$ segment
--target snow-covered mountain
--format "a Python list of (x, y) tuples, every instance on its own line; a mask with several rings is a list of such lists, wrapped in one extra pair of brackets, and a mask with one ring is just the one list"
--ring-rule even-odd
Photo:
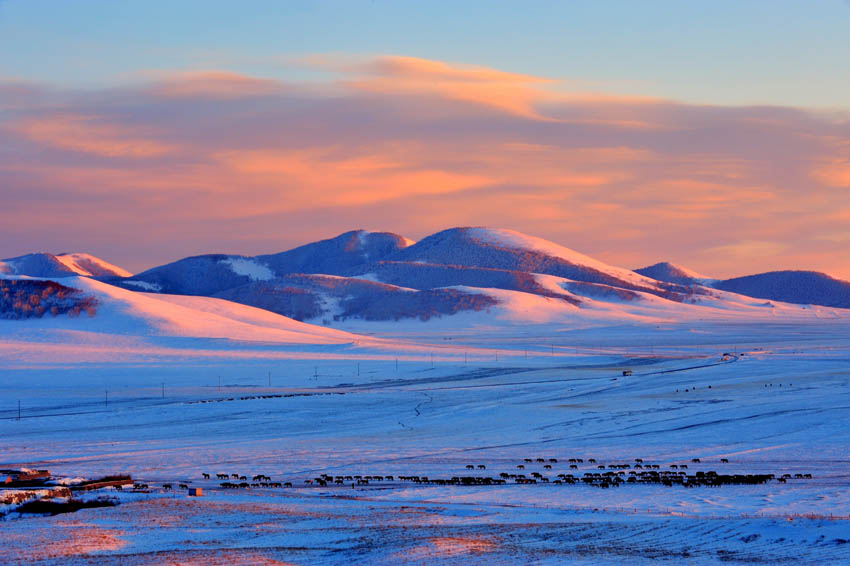
[(392, 255), (389, 259), (397, 261), (418, 262), (442, 265), (457, 265), (553, 275), (579, 281), (603, 284), (622, 288), (643, 290), (650, 293), (663, 295), (680, 290), (674, 287), (625, 269), (608, 265), (570, 249), (546, 240), (510, 230), (474, 227), (464, 227), (445, 230), (428, 237), (419, 242)]
[(810, 304), (844, 308), (850, 308), (850, 282), (833, 278), (823, 273), (811, 271), (776, 271), (718, 281), (713, 284), (715, 288), (747, 296), (799, 304)]
[(750, 297), (796, 304), (808, 304), (844, 308), (850, 308), (850, 282), (837, 279), (821, 272), (787, 270), (770, 272), (726, 279), (716, 279), (704, 276), (687, 268), (667, 262), (663, 262), (634, 271), (657, 280), (685, 285), (700, 285)]
[(0, 274), (21, 275), (35, 277), (64, 277), (81, 275), (89, 277), (102, 278), (118, 277), (122, 278), (132, 276), (130, 272), (87, 253), (66, 253), (55, 255), (48, 253), (32, 253), (18, 257), (0, 260)]
[(280, 253), (253, 257), (232, 255), (212, 254), (190, 257), (142, 272), (125, 281), (126, 286), (140, 290), (179, 294), (202, 295), (213, 295), (229, 289), (257, 282), (267, 282), (277, 277), (295, 273), (341, 275), (364, 262), (380, 260), (408, 245), (409, 240), (395, 234), (357, 230), (344, 233), (334, 238), (308, 244)]
[[(499, 302), (487, 292), (491, 289), (528, 293), (562, 301), (574, 307), (582, 304), (582, 297), (598, 298), (607, 296), (622, 300), (641, 300), (644, 293), (682, 302), (697, 293), (694, 289), (645, 277), (623, 268), (611, 266), (557, 244), (509, 230), (481, 228), (454, 228), (434, 234), (417, 243), (394, 233), (354, 231), (277, 254), (258, 256), (205, 255), (186, 258), (139, 274), (120, 283), (124, 288), (154, 292), (214, 296), (270, 310), (293, 318), (330, 324), (335, 321), (355, 319), (371, 320), (428, 319), (464, 311), (480, 311)], [(542, 274), (564, 279), (557, 285), (542, 285), (538, 279)]]
[(713, 316), (698, 309), (752, 313), (778, 305), (749, 298), (850, 308), (850, 284), (812, 272), (780, 272), (727, 280), (715, 280), (681, 266), (665, 262), (634, 271), (612, 266), (558, 244), (510, 230), (475, 227), (447, 229), (415, 242), (396, 234), (358, 230), (275, 254), (253, 256), (212, 254), (189, 257), (131, 276), (125, 271), (86, 254), (32, 254), (0, 263), (0, 270), (8, 274), (41, 277), (85, 276), (103, 280), (131, 291), (165, 294), (213, 297), (264, 309), (293, 319), (329, 326), (358, 320), (369, 321), (427, 320), (462, 313), (488, 313), (520, 322), (527, 306), (530, 319), (541, 320), (564, 315), (575, 321), (593, 311), (608, 318)]
[(317, 320), (324, 324), (351, 319), (382, 321), (409, 318), (425, 320), (462, 311), (480, 311), (496, 304), (496, 300), (484, 293), (453, 288), (414, 289), (355, 278), (315, 274), (291, 274), (269, 281), (252, 283), (217, 293), (217, 297), (266, 309), (299, 320)]
[(684, 285), (710, 285), (716, 280), (679, 265), (668, 262), (660, 262), (653, 265), (633, 270), (637, 273), (656, 280)]
[(342, 275), (354, 268), (365, 263), (382, 260), (407, 247), (413, 242), (399, 235), (385, 232), (371, 232), (363, 230), (357, 230), (344, 233), (334, 238), (308, 244), (277, 254), (258, 256), (257, 260), (268, 266), (278, 275), (297, 273), (317, 273), (335, 275)]

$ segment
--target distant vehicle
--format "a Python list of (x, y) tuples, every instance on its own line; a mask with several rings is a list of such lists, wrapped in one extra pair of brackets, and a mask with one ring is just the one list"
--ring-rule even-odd
[(622, 376), (631, 376), (633, 375), (633, 371), (631, 370), (625, 370), (622, 372)]

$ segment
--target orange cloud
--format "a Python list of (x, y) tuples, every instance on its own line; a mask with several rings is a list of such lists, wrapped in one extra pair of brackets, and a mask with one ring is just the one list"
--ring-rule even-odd
[(528, 75), (504, 72), (484, 67), (452, 65), (442, 62), (411, 57), (385, 56), (355, 68), (367, 76), (346, 81), (347, 85), (358, 90), (377, 94), (404, 95), (436, 95), (453, 100), (468, 102), (505, 111), (518, 116), (539, 120), (549, 120), (537, 110), (536, 104), (545, 96), (539, 85), (555, 81)]
[(146, 158), (158, 156), (175, 151), (176, 146), (139, 136), (139, 128), (131, 128), (112, 123), (104, 123), (94, 116), (70, 114), (63, 114), (42, 118), (28, 119), (20, 122), (14, 129), (34, 141), (77, 152), (90, 153), (106, 157), (121, 157)]
[(214, 155), (226, 168), (240, 176), (241, 182), (285, 189), (286, 197), (282, 201), (287, 209), (300, 206), (331, 205), (358, 205), (420, 194), (447, 194), (485, 185), (491, 180), (485, 175), (454, 172), (425, 167), (413, 162), (407, 163), (396, 160), (393, 155), (377, 154), (346, 158), (334, 157), (332, 149), (313, 149), (293, 152), (279, 152), (263, 150), (251, 151), (230, 151)]
[(278, 93), (283, 90), (283, 85), (277, 81), (253, 77), (226, 71), (190, 71), (178, 73), (170, 73), (157, 78), (157, 83), (150, 89), (154, 94), (165, 97), (180, 98), (201, 98), (234, 99)]
[(835, 158), (815, 167), (812, 174), (815, 179), (826, 186), (838, 188), (845, 188), (850, 187), (850, 158)]

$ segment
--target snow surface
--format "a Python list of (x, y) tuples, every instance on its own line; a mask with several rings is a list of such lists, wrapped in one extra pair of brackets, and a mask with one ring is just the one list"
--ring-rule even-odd
[(70, 270), (80, 275), (87, 276), (108, 276), (129, 277), (133, 274), (119, 267), (87, 253), (64, 253), (56, 256), (57, 259)]
[(161, 286), (157, 284), (143, 281), (127, 280), (122, 282), (123, 284), (138, 287), (144, 291), (157, 292), (161, 291)]
[(128, 277), (131, 273), (92, 255), (83, 253), (68, 253), (57, 255), (46, 253), (32, 253), (21, 256), (0, 261), (0, 274), (21, 275), (40, 277), (63, 277), (79, 275), (99, 277)]
[(518, 232), (513, 230), (478, 227), (467, 229), (469, 234), (478, 240), (507, 248), (519, 250), (534, 250), (551, 256), (560, 258), (572, 264), (585, 266), (596, 270), (633, 283), (653, 287), (657, 285), (657, 281), (640, 275), (627, 269), (611, 266), (588, 256), (550, 241)]
[(235, 274), (246, 276), (255, 281), (265, 281), (275, 278), (274, 272), (267, 266), (254, 259), (248, 258), (234, 257), (221, 260), (221, 263), (228, 264)]
[[(346, 332), (303, 324), (263, 311), (215, 299), (136, 293), (80, 277), (69, 282), (101, 300), (97, 316), (0, 322), (0, 467), (47, 468), (63, 478), (126, 472), (153, 487), (150, 494), (119, 494), (122, 505), (54, 517), (8, 518), (1, 523), (0, 563), (7, 564), (515, 564), (847, 564), (850, 450), (846, 440), (850, 387), (850, 311), (773, 303), (718, 291), (682, 304), (644, 293), (635, 301), (582, 298), (583, 309), (558, 299), (514, 291), (466, 290), (496, 294), (504, 301), (489, 312), (465, 313), (428, 321), (346, 322)], [(636, 457), (668, 469), (673, 464), (726, 473), (812, 473), (813, 479), (715, 488), (690, 488), (638, 485), (607, 489), (578, 485), (435, 486), (397, 480), (401, 475), (444, 477), (539, 471), (547, 475), (596, 471), (589, 457), (603, 464), (633, 464)], [(261, 474), (294, 484), (290, 489), (224, 490), (200, 473)], [(319, 475), (394, 475), (393, 482), (320, 487), (303, 483)], [(165, 482), (204, 487), (203, 499), (160, 490)], [(561, 292), (569, 280), (541, 275), (539, 284)], [(551, 471), (524, 458), (558, 458)], [(577, 471), (569, 469), (568, 458), (584, 458)]]

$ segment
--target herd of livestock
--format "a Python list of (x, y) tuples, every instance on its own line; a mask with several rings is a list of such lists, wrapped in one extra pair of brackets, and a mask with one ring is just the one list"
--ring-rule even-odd
[[(714, 470), (691, 471), (686, 463), (668, 464), (663, 470), (659, 464), (645, 463), (640, 457), (629, 463), (600, 464), (594, 459), (571, 458), (559, 464), (558, 458), (525, 458), (510, 472), (505, 471), (492, 475), (482, 474), (488, 467), (483, 464), (465, 464), (468, 474), (448, 477), (431, 477), (424, 475), (338, 475), (322, 474), (303, 481), (303, 487), (351, 486), (367, 486), (375, 483), (400, 482), (429, 485), (489, 486), (512, 484), (586, 485), (605, 489), (631, 485), (681, 486), (689, 488), (763, 484), (773, 481), (784, 483), (791, 479), (812, 479), (812, 474), (784, 474), (780, 476), (769, 473), (719, 473)], [(221, 481), (218, 487), (226, 489), (273, 488), (293, 488), (293, 482), (272, 481), (271, 477), (261, 474), (251, 476), (235, 473), (217, 473), (214, 478)], [(701, 465), (700, 459), (695, 458), (690, 461), (690, 466)], [(201, 476), (206, 480), (212, 480), (212, 474), (205, 473)], [(728, 459), (721, 458), (719, 465), (728, 464)], [(565, 469), (556, 474), (552, 467)], [(171, 484), (163, 484), (165, 490), (171, 489)], [(180, 488), (188, 488), (188, 484), (180, 484)], [(580, 472), (579, 467), (586, 468)]]

